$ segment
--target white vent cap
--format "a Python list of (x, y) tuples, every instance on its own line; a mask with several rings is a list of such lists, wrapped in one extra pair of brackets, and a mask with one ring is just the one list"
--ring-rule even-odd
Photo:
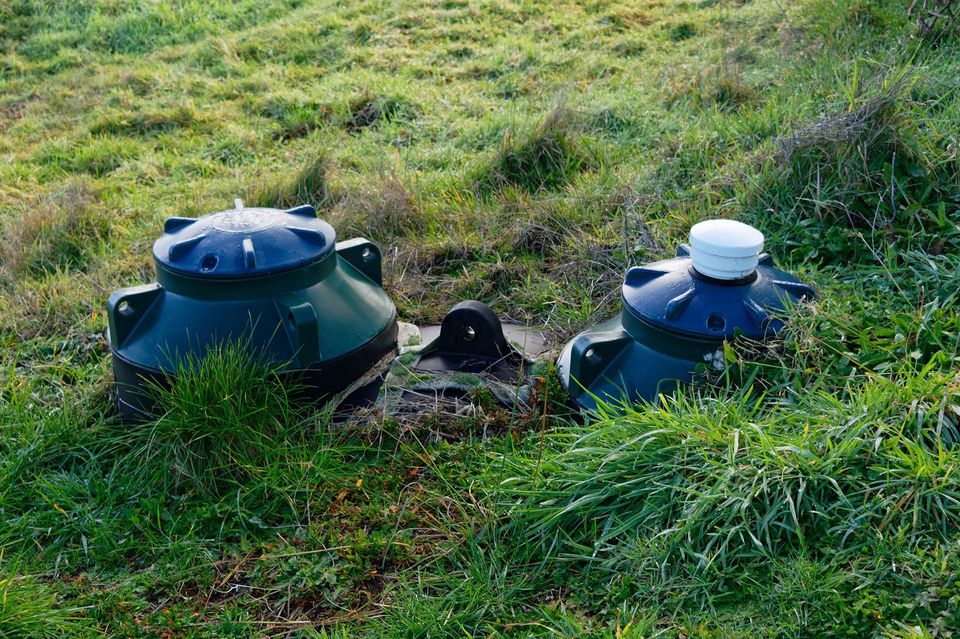
[(717, 219), (700, 222), (691, 228), (689, 236), (693, 266), (696, 271), (706, 276), (723, 280), (735, 280), (749, 276), (755, 271), (764, 243), (764, 235), (754, 227), (737, 221)]

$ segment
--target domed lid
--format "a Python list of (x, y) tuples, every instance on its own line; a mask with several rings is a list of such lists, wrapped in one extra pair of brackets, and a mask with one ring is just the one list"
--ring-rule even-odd
[(217, 279), (257, 277), (295, 269), (321, 260), (334, 252), (336, 237), (334, 229), (327, 223), (317, 218), (315, 207), (306, 205), (286, 210), (266, 208), (247, 208), (237, 199), (235, 208), (195, 218), (170, 218), (166, 221), (163, 235), (154, 243), (153, 254), (159, 267), (183, 275)]
[(776, 316), (801, 299), (812, 299), (815, 295), (813, 288), (775, 267), (768, 254), (759, 256), (755, 267), (748, 276), (734, 280), (724, 280), (706, 276), (695, 267), (688, 246), (678, 248), (677, 258), (632, 268), (627, 272), (623, 286), (623, 309), (635, 317), (666, 331), (702, 339), (721, 340), (732, 338), (738, 330), (749, 338), (760, 339), (782, 329), (783, 321)]
[(764, 245), (764, 236), (760, 231), (749, 225), (732, 220), (716, 219), (698, 223), (691, 228), (689, 236), (693, 266), (701, 274), (721, 280), (734, 280), (746, 277), (752, 274), (758, 263), (758, 259)]

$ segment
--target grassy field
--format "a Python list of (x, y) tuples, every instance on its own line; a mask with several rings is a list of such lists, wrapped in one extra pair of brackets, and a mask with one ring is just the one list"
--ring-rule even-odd
[[(954, 35), (922, 39), (900, 0), (479, 0), (205, 0), (5, 0), (0, 12), (0, 637), (611, 637), (960, 637), (960, 231), (960, 43)], [(505, 317), (548, 328), (558, 341), (618, 310), (619, 279), (627, 266), (670, 255), (694, 221), (730, 216), (759, 226), (779, 263), (818, 287), (819, 301), (795, 313), (788, 336), (771, 345), (731, 344), (722, 376), (658, 405), (600, 414), (584, 423), (563, 416), (556, 380), (545, 375), (536, 396), (543, 415), (518, 421), (492, 407), (467, 420), (428, 418), (411, 425), (376, 419), (332, 426), (323, 414), (292, 407), (273, 373), (229, 351), (181, 379), (164, 418), (138, 428), (120, 427), (112, 416), (103, 302), (116, 288), (153, 281), (150, 247), (167, 215), (191, 216), (228, 208), (236, 196), (260, 205), (316, 204), (342, 238), (363, 235), (381, 244), (387, 286), (405, 321), (435, 322), (461, 298), (481, 299)]]

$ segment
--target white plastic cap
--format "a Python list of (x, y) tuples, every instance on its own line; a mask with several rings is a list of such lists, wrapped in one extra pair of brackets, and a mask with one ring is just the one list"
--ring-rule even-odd
[(764, 236), (760, 231), (749, 225), (731, 220), (709, 220), (696, 224), (691, 228), (689, 238), (691, 249), (691, 257), (694, 269), (705, 276), (723, 280), (734, 280), (746, 277), (755, 271), (764, 243)]

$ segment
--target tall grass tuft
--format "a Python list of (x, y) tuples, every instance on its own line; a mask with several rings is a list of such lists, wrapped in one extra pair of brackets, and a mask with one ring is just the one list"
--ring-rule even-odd
[(31, 202), (24, 206), (22, 216), (6, 219), (0, 241), (0, 268), (15, 276), (31, 275), (37, 277), (60, 270), (72, 272), (84, 270), (103, 244), (110, 240), (112, 229), (112, 221), (100, 200), (100, 196), (89, 179), (75, 178), (68, 181), (48, 198)]
[(705, 566), (728, 566), (747, 560), (780, 556), (793, 549), (818, 548), (842, 555), (889, 534), (900, 533), (912, 540), (947, 537), (960, 520), (960, 449), (953, 410), (957, 395), (948, 379), (927, 372), (906, 379), (878, 382), (851, 391), (847, 401), (826, 393), (812, 393), (796, 404), (771, 404), (749, 392), (725, 400), (685, 397), (665, 398), (661, 406), (601, 408), (597, 423), (585, 427), (572, 427), (547, 436), (555, 452), (527, 460), (501, 485), (502, 497), (513, 503), (514, 525), (523, 528), (532, 541), (559, 545), (562, 551), (578, 556), (616, 558), (641, 540), (654, 541), (667, 556)]
[(389, 95), (376, 95), (365, 92), (352, 98), (348, 104), (349, 115), (344, 124), (347, 131), (358, 132), (365, 128), (377, 126), (381, 122), (387, 122), (398, 120), (409, 122), (416, 118), (419, 108), (412, 102), (403, 96)]
[(122, 457), (114, 472), (138, 476), (142, 482), (176, 494), (187, 492), (221, 496), (241, 485), (261, 481), (274, 462), (283, 458), (286, 449), (302, 440), (302, 430), (290, 396), (298, 390), (287, 380), (282, 380), (276, 367), (262, 363), (241, 343), (212, 347), (201, 357), (192, 354), (180, 360), (169, 385), (155, 385), (152, 390), (163, 413), (155, 421), (115, 431), (107, 442)]
[(878, 73), (857, 65), (850, 78), (839, 85), (837, 102), (827, 115), (777, 139), (774, 165), (769, 181), (760, 180), (756, 206), (764, 212), (761, 223), (790, 238), (800, 256), (835, 263), (866, 258), (872, 262), (879, 247), (890, 244), (940, 252), (956, 247), (960, 241), (951, 219), (958, 209), (950, 186), (960, 171), (949, 137), (940, 133), (936, 124), (928, 121), (931, 105), (922, 102), (922, 72), (910, 67), (897, 67)]
[(297, 172), (292, 175), (282, 175), (271, 174), (264, 177), (246, 194), (245, 201), (249, 206), (287, 208), (302, 204), (320, 205), (326, 201), (329, 195), (327, 176), (329, 165), (326, 155), (320, 152), (310, 156)]
[(15, 568), (6, 570), (0, 569), (0, 639), (62, 639), (66, 637), (82, 636), (85, 624), (82, 618), (75, 615), (80, 611), (73, 609), (65, 609), (60, 606), (56, 595), (46, 586), (32, 577), (18, 574)]
[(504, 135), (500, 150), (490, 163), (484, 167), (475, 178), (477, 185), (484, 189), (501, 189), (510, 185), (528, 191), (551, 190), (566, 184), (580, 171), (595, 167), (598, 163), (578, 131), (576, 113), (562, 106), (551, 111), (533, 131), (526, 133), (509, 130)]

